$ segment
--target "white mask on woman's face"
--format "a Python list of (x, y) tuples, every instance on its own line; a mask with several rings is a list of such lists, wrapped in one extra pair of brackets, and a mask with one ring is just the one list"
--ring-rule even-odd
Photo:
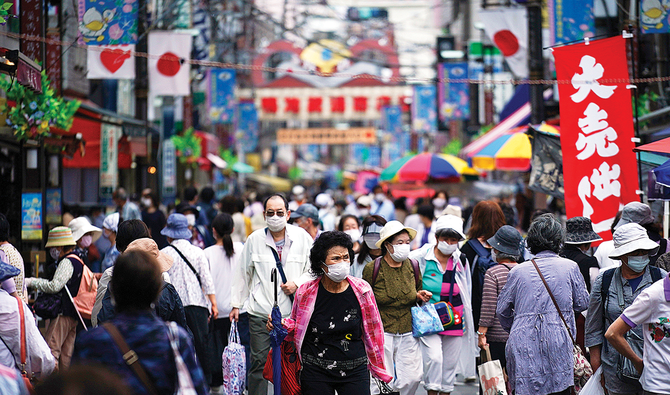
[(358, 242), (361, 237), (361, 231), (358, 229), (349, 229), (344, 231), (347, 235), (349, 235), (352, 240), (352, 242)]
[(445, 241), (439, 241), (437, 247), (440, 252), (445, 255), (449, 256), (453, 254), (457, 249), (458, 248), (458, 244), (450, 244)]
[(350, 273), (350, 268), (351, 264), (348, 260), (344, 260), (340, 262), (330, 265), (323, 264), (327, 267), (327, 271), (325, 274), (329, 279), (337, 283), (342, 282)]
[(403, 262), (409, 257), (410, 249), (410, 245), (408, 244), (401, 244), (397, 245), (393, 245), (393, 248), (394, 252), (390, 254), (392, 258), (395, 262)]

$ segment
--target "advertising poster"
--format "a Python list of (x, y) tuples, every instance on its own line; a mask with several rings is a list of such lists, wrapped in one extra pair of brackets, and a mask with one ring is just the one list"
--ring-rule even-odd
[(463, 80), (468, 78), (468, 64), (464, 62), (460, 63), (440, 63), (438, 66), (438, 77), (440, 80), (438, 87), (439, 119), (443, 122), (447, 122), (453, 120), (469, 119), (470, 115), (469, 102), (469, 84), (465, 81), (456, 82), (444, 81), (454, 79)]
[(22, 193), (21, 239), (25, 240), (42, 240), (42, 195), (39, 191), (33, 193)]
[(47, 189), (46, 194), (46, 224), (60, 224), (62, 221), (62, 194), (60, 188), (54, 188), (52, 189)]

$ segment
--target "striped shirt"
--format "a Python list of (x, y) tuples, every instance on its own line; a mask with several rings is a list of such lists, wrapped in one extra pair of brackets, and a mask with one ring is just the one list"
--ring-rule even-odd
[(507, 263), (503, 264), (498, 264), (488, 269), (484, 278), (483, 294), (480, 321), (479, 326), (488, 328), (486, 337), (488, 342), (507, 342), (509, 335), (501, 326), (498, 318), (496, 315), (496, 311), (498, 296), (507, 282), (508, 275), (511, 268), (517, 264), (513, 263)]

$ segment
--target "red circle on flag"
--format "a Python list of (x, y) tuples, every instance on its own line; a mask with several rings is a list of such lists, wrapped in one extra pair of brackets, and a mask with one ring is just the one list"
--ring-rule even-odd
[(165, 52), (159, 59), (156, 66), (158, 71), (162, 74), (166, 76), (171, 77), (175, 76), (179, 71), (181, 67), (180, 59), (176, 54), (169, 52)]
[(493, 41), (500, 50), (505, 57), (510, 56), (515, 54), (519, 49), (519, 42), (516, 36), (509, 30), (502, 30), (495, 33), (493, 37)]

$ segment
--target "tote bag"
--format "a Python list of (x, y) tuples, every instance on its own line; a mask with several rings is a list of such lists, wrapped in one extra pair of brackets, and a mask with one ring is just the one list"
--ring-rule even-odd
[(444, 330), (442, 322), (433, 304), (429, 303), (425, 303), (423, 306), (415, 306), (411, 308), (412, 322), (412, 333), (414, 337), (420, 337), (438, 333)]
[(242, 394), (245, 388), (246, 372), (246, 359), (244, 346), (241, 344), (237, 327), (237, 322), (233, 321), (231, 325), (230, 333), (228, 339), (228, 344), (224, 350), (222, 356), (223, 382), (223, 393), (226, 395), (235, 395)]
[(483, 395), (507, 395), (506, 386), (502, 368), (499, 360), (492, 360), (489, 347), (485, 346), (484, 348), (486, 355), (487, 362), (481, 364), (478, 368), (480, 384)]

